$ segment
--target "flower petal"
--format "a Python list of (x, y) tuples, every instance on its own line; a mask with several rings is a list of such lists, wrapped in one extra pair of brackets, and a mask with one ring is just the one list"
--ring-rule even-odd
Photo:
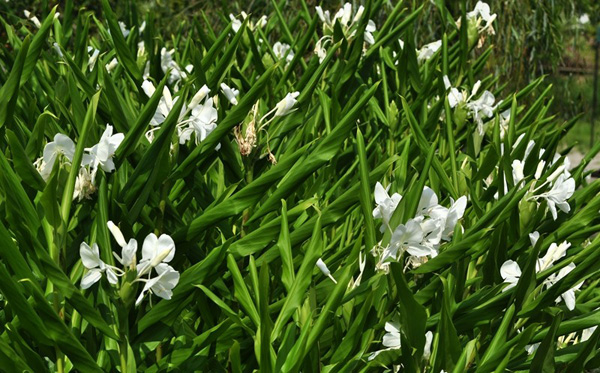
[(87, 289), (93, 285), (95, 283), (100, 280), (101, 276), (101, 272), (99, 269), (95, 268), (94, 269), (90, 269), (82, 278), (80, 283), (82, 288), (83, 289)]

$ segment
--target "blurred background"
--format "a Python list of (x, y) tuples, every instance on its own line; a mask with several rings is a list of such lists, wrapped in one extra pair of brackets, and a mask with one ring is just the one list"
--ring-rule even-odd
[[(494, 48), (487, 68), (498, 78), (496, 84), (498, 89), (506, 85), (509, 91), (524, 86), (530, 81), (540, 76), (546, 76), (546, 83), (551, 83), (554, 97), (553, 114), (566, 120), (580, 115), (578, 122), (567, 137), (565, 146), (574, 146), (577, 151), (585, 153), (591, 143), (600, 139), (600, 126), (597, 122), (593, 139), (591, 135), (593, 77), (597, 30), (600, 20), (600, 2), (596, 0), (488, 0), (491, 10), (498, 16), (494, 26), (496, 33), (492, 41)], [(217, 31), (227, 25), (229, 13), (238, 14), (243, 11), (258, 19), (262, 14), (273, 15), (272, 0), (249, 0), (245, 1), (217, 0), (124, 0), (112, 2), (113, 8), (125, 23), (130, 25), (150, 14), (164, 32), (165, 39), (180, 33), (186, 33), (189, 28), (208, 24)], [(59, 4), (59, 11), (65, 15), (70, 7), (73, 12), (86, 11), (96, 15), (101, 12), (99, 2), (90, 0), (65, 0), (61, 1), (41, 0), (0, 0), (0, 14), (2, 21), (11, 24), (22, 21), (25, 9), (41, 19), (54, 5)], [(444, 0), (405, 0), (408, 8), (424, 7), (419, 20), (414, 26), (420, 31), (415, 34), (416, 46), (440, 39), (442, 31), (439, 20), (442, 16), (434, 4)], [(280, 8), (290, 20), (298, 15), (297, 9), (304, 8), (313, 9), (317, 4), (326, 9), (338, 9), (344, 2), (329, 0), (316, 1), (284, 0), (278, 2)], [(460, 2), (444, 1), (455, 20), (461, 13)], [(385, 17), (385, 12), (370, 17), (379, 25)], [(384, 0), (384, 9), (391, 9), (397, 2)], [(467, 11), (473, 9), (476, 0), (467, 1)], [(3, 29), (0, 38), (7, 38)], [(23, 27), (32, 27), (30, 22)]]

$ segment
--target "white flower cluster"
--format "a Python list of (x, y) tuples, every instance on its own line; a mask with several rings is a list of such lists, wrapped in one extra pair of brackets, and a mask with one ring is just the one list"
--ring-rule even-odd
[[(87, 289), (100, 280), (104, 273), (109, 283), (115, 286), (118, 282), (118, 277), (123, 275), (130, 270), (136, 271), (136, 276), (132, 283), (143, 282), (144, 286), (136, 301), (136, 306), (141, 303), (146, 293), (150, 292), (164, 299), (171, 299), (173, 288), (178, 284), (180, 275), (174, 268), (167, 264), (173, 259), (175, 252), (175, 243), (169, 235), (163, 234), (158, 238), (153, 232), (145, 238), (142, 248), (142, 259), (136, 265), (136, 256), (138, 245), (137, 241), (132, 238), (127, 242), (120, 230), (112, 221), (108, 221), (107, 225), (117, 243), (121, 248), (121, 256), (113, 252), (114, 256), (124, 269), (109, 265), (100, 258), (99, 247), (95, 242), (91, 247), (84, 241), (80, 246), (80, 255), (82, 263), (87, 270), (81, 280), (81, 288)], [(156, 276), (151, 278), (154, 269)]]
[(168, 80), (169, 84), (173, 84), (187, 77), (187, 74), (191, 73), (193, 69), (193, 65), (190, 64), (184, 67), (186, 68), (181, 68), (173, 58), (174, 50), (167, 50), (164, 46), (161, 50), (161, 69), (165, 74), (169, 73)]
[[(466, 208), (467, 200), (465, 196), (460, 197), (457, 201), (452, 201), (449, 208), (440, 205), (436, 194), (430, 187), (424, 187), (418, 206), (416, 216), (403, 224), (399, 224), (393, 231), (389, 245), (378, 253), (376, 248), (374, 254), (379, 254), (379, 262), (376, 266), (380, 269), (387, 270), (389, 261), (398, 260), (405, 251), (410, 255), (408, 259), (409, 264), (415, 267), (423, 263), (429, 257), (435, 257), (442, 242), (450, 240), (458, 220), (462, 218)], [(389, 224), (391, 218), (402, 197), (396, 193), (390, 196), (380, 183), (377, 183), (375, 189), (375, 200), (377, 205), (373, 211), (373, 218), (382, 218), (383, 224), (380, 231), (392, 230)]]
[(478, 43), (478, 49), (482, 46), (485, 40), (484, 34), (494, 35), (495, 31), (492, 24), (497, 17), (497, 15), (491, 13), (490, 7), (486, 2), (478, 1), (475, 6), (472, 12), (467, 13), (467, 18), (469, 22), (473, 22), (478, 32), (481, 36)]
[[(193, 133), (197, 144), (204, 140), (217, 126), (218, 114), (214, 104), (214, 99), (209, 96), (210, 90), (205, 84), (194, 96), (188, 107), (184, 104), (182, 111), (179, 115), (177, 125), (179, 141), (182, 145), (191, 139)], [(146, 136), (149, 142), (153, 141), (155, 132), (160, 129), (160, 125), (164, 122), (172, 110), (179, 97), (173, 98), (168, 87), (164, 86), (162, 95), (155, 113), (150, 123), (153, 128), (146, 132)], [(148, 97), (152, 96), (156, 89), (151, 81), (145, 80), (142, 85), (142, 89)], [(235, 90), (235, 92), (225, 85), (222, 85), (229, 90), (231, 95), (231, 100), (237, 103), (236, 97), (239, 91)], [(184, 119), (189, 114), (188, 118)]]
[[(328, 10), (324, 11), (320, 6), (314, 7), (323, 24), (322, 29), (324, 35), (315, 45), (315, 52), (322, 63), (327, 53), (327, 48), (332, 42), (333, 29), (336, 22), (340, 25), (345, 37), (349, 40), (353, 38), (357, 32), (357, 28), (363, 15), (365, 8), (361, 5), (354, 11), (351, 3), (345, 3), (332, 18)], [(370, 45), (375, 43), (373, 34), (376, 30), (376, 25), (372, 20), (368, 20), (364, 33), (364, 42)]]
[[(549, 247), (544, 256), (537, 259), (535, 269), (537, 273), (550, 269), (556, 261), (566, 256), (566, 251), (571, 245), (569, 242), (565, 241), (560, 244), (552, 243)], [(500, 269), (500, 273), (505, 283), (510, 284), (502, 290), (505, 291), (517, 285), (522, 273), (521, 269), (517, 262), (510, 260), (506, 260), (502, 265)], [(550, 288), (577, 267), (573, 262), (558, 271), (558, 273), (554, 273), (545, 279), (542, 286), (546, 288)], [(563, 300), (569, 310), (574, 310), (576, 304), (575, 293), (583, 284), (583, 281), (565, 292), (556, 299), (556, 304)], [(535, 246), (540, 236), (537, 231), (529, 235), (532, 246)]]
[(278, 41), (273, 46), (273, 52), (276, 58), (280, 60), (286, 59), (285, 60), (287, 65), (288, 64), (293, 60), (293, 59), (295, 55), (293, 50), (290, 45), (286, 43), (282, 43)]
[(494, 95), (490, 91), (486, 90), (476, 99), (474, 98), (477, 94), (481, 86), (481, 81), (478, 80), (474, 85), (470, 94), (465, 90), (460, 91), (456, 88), (452, 86), (448, 77), (444, 75), (443, 79), (445, 87), (448, 91), (448, 100), (450, 108), (455, 109), (455, 108), (464, 107), (467, 109), (468, 114), (475, 122), (477, 126), (477, 131), (480, 136), (484, 135), (486, 128), (484, 124), (484, 120), (493, 117), (495, 109), (503, 102), (501, 101), (495, 103), (496, 100)]
[[(106, 172), (112, 172), (115, 168), (112, 158), (124, 138), (124, 134), (118, 133), (113, 135), (113, 127), (107, 124), (106, 128), (98, 143), (90, 148), (86, 148), (81, 163), (79, 173), (76, 180), (73, 198), (80, 201), (84, 198), (89, 198), (96, 191), (95, 182), (95, 177), (99, 167)], [(47, 143), (44, 148), (42, 157), (38, 158), (34, 164), (44, 180), (47, 181), (50, 176), (57, 159), (65, 160), (68, 165), (72, 163), (75, 153), (75, 143), (68, 136), (58, 133), (55, 136), (53, 141)]]
[[(373, 352), (368, 358), (369, 361), (373, 360), (382, 352), (401, 348), (401, 335), (400, 324), (396, 322), (386, 322), (384, 327), (386, 332), (383, 337), (382, 342), (383, 346), (387, 347), (387, 348)], [(431, 348), (433, 340), (433, 333), (429, 330), (425, 335), (425, 343), (422, 358), (428, 361), (431, 356)]]
[[(437, 40), (437, 41), (432, 42), (425, 45), (420, 49), (417, 50), (417, 61), (420, 63), (424, 62), (428, 60), (435, 55), (436, 52), (440, 49), (442, 45), (442, 41), (441, 40)], [(403, 47), (404, 43), (402, 41), (401, 45), (403, 49)]]
[[(570, 212), (570, 206), (567, 200), (574, 194), (575, 188), (575, 181), (571, 176), (569, 169), (571, 164), (569, 158), (565, 157), (562, 165), (558, 166), (554, 172), (546, 178), (545, 182), (538, 186), (532, 184), (531, 188), (526, 195), (525, 200), (530, 201), (537, 201), (541, 199), (545, 200), (554, 220), (558, 219), (558, 212), (557, 208), (566, 213)], [(535, 146), (535, 142), (531, 139), (528, 143), (522, 160), (514, 159), (511, 165), (512, 169), (511, 171), (514, 183), (519, 188), (521, 188), (520, 182), (525, 179), (524, 169), (525, 163)], [(535, 181), (540, 179), (546, 166), (546, 162), (540, 159), (533, 176)], [(549, 165), (551, 167), (555, 165), (561, 157), (560, 154), (556, 153)], [(515, 142), (513, 149), (517, 147), (525, 136), (523, 133)], [(538, 158), (541, 158), (545, 153), (545, 149), (540, 148)], [(547, 186), (551, 187), (545, 192), (540, 193), (539, 191)], [(504, 189), (506, 195), (508, 189), (505, 180)], [(489, 185), (491, 181), (486, 181)]]
[[(248, 18), (248, 14), (243, 11), (242, 10), (241, 14), (241, 20), (234, 15), (229, 13), (229, 17), (232, 23), (232, 28), (235, 33), (237, 33), (241, 26), (243, 21)], [(263, 29), (267, 24), (268, 20), (266, 15), (262, 15), (256, 23), (254, 23), (251, 21), (248, 22), (248, 28), (253, 32), (257, 27)]]

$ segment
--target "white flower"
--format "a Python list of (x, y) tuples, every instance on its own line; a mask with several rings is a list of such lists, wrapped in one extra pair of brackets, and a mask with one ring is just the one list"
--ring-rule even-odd
[(513, 160), (512, 165), (512, 175), (515, 186), (517, 184), (524, 179), (524, 164), (525, 163), (520, 160)]
[(467, 200), (466, 196), (462, 196), (456, 201), (451, 200), (451, 208), (446, 208), (439, 205), (432, 208), (429, 213), (432, 218), (439, 220), (442, 224), (441, 238), (447, 241), (449, 241), (454, 231), (454, 229), (459, 220), (463, 217), (467, 204)]
[(325, 36), (317, 41), (314, 51), (317, 55), (319, 59), (319, 63), (322, 63), (325, 58), (327, 54), (326, 44), (327, 45), (331, 43), (331, 37), (327, 36)]
[[(337, 22), (348, 40), (356, 34), (358, 25), (364, 13), (364, 8), (362, 5), (356, 8), (356, 12), (353, 12), (352, 4), (346, 2), (336, 13), (332, 19), (329, 11), (324, 11), (320, 6), (314, 7), (323, 25), (322, 26), (323, 33), (328, 35), (332, 33), (336, 22)], [(364, 41), (369, 44), (374, 44), (374, 39), (372, 34), (376, 29), (376, 24), (371, 20), (368, 21), (364, 34)]]
[(108, 221), (107, 225), (109, 229), (116, 241), (122, 249), (120, 258), (114, 251), (113, 254), (118, 261), (125, 267), (135, 267), (136, 255), (138, 245), (136, 240), (132, 238), (127, 243), (121, 231), (112, 221)]
[(144, 41), (140, 41), (137, 45), (137, 57), (139, 58), (143, 57), (146, 53), (145, 45)]
[(101, 51), (91, 46), (88, 46), (87, 50), (89, 55), (88, 66), (89, 70), (92, 71), (94, 67), (100, 52)]
[[(494, 30), (492, 26), (493, 21), (496, 19), (497, 15), (491, 13), (490, 7), (486, 2), (478, 1), (475, 6), (474, 10), (468, 13), (467, 14), (467, 19), (471, 20), (471, 19), (475, 20), (479, 32), (485, 31), (489, 34), (494, 35)], [(486, 24), (482, 25), (483, 21)]]
[(190, 103), (189, 108), (190, 109), (192, 109), (199, 105), (201, 101), (205, 99), (208, 95), (210, 93), (210, 89), (205, 85), (203, 85), (193, 97)]
[(86, 242), (82, 242), (80, 246), (80, 254), (82, 263), (88, 270), (81, 280), (81, 287), (85, 290), (101, 279), (102, 273), (106, 273), (107, 279), (112, 285), (116, 284), (118, 280), (114, 268), (104, 263), (100, 258), (98, 245), (94, 243), (91, 248)]
[(293, 108), (297, 101), (296, 99), (299, 95), (299, 92), (291, 92), (286, 95), (276, 106), (276, 111), (274, 115), (275, 117), (280, 116), (284, 116), (293, 111)]
[(142, 258), (137, 267), (138, 275), (141, 276), (150, 272), (152, 268), (154, 268), (161, 263), (168, 263), (173, 259), (175, 252), (175, 244), (172, 238), (168, 234), (163, 234), (158, 238), (153, 232), (145, 238), (142, 248)]
[(191, 117), (186, 121), (188, 124), (188, 128), (182, 129), (179, 130), (179, 140), (180, 144), (183, 144), (191, 138), (191, 134), (194, 133), (196, 137), (196, 143), (199, 143), (205, 140), (208, 135), (217, 127), (216, 121), (218, 120), (218, 111), (213, 107), (213, 98), (207, 98), (203, 104), (198, 105), (192, 109)]
[(505, 291), (515, 286), (519, 280), (522, 274), (519, 264), (512, 260), (507, 260), (501, 265), (500, 272), (501, 276), (504, 280), (504, 282), (510, 284), (501, 291)]
[(223, 93), (227, 99), (232, 105), (236, 105), (238, 104), (237, 97), (239, 94), (239, 90), (230, 87), (224, 83), (220, 83), (222, 84), (220, 86)]
[(381, 218), (383, 222), (381, 229), (382, 233), (385, 229), (385, 227), (389, 227), (389, 222), (398, 204), (401, 200), (402, 196), (395, 192), (391, 197), (388, 193), (388, 190), (384, 188), (378, 181), (376, 184), (374, 193), (375, 201), (377, 205), (373, 211), (373, 217), (377, 219)]
[[(237, 19), (233, 14), (229, 14), (229, 17), (232, 23), (232, 28), (235, 33), (237, 33), (242, 25), (242, 21), (248, 18), (248, 14), (243, 11), (240, 13), (242, 20)], [(266, 26), (267, 22), (267, 16), (263, 14), (256, 23), (248, 22), (248, 28), (252, 31), (254, 31), (256, 27), (262, 28)]]
[(359, 265), (359, 273), (356, 279), (352, 278), (351, 279), (349, 284), (349, 288), (352, 289), (357, 287), (360, 285), (366, 264), (366, 258), (367, 257), (363, 256), (362, 252), (359, 252), (359, 259), (358, 257)]
[(594, 327), (587, 328), (582, 331), (580, 342), (584, 342), (588, 340), (592, 335), (594, 333), (598, 326), (592, 326)]
[(538, 231), (534, 231), (534, 232), (529, 234), (529, 236), (531, 244), (532, 247), (536, 245), (536, 244), (539, 239), (540, 235)]
[(540, 272), (545, 270), (553, 266), (556, 261), (566, 256), (566, 250), (572, 245), (568, 242), (564, 241), (559, 245), (553, 243), (550, 245), (546, 253), (543, 257), (538, 259), (536, 263), (536, 272)]
[(428, 215), (434, 207), (438, 206), (438, 198), (435, 192), (431, 188), (424, 186), (417, 209), (417, 215)]
[(106, 172), (112, 172), (116, 168), (112, 159), (117, 149), (123, 140), (125, 134), (119, 133), (113, 135), (113, 127), (107, 124), (106, 128), (98, 143), (91, 148), (86, 149), (92, 157), (89, 164), (92, 170), (92, 175), (95, 175), (96, 171), (99, 167)]
[[(575, 291), (579, 289), (583, 285), (583, 281), (570, 289), (563, 293), (556, 299), (556, 303), (559, 303), (562, 299), (565, 303), (565, 304), (570, 311), (574, 310), (576, 304)], [(577, 267), (574, 263), (570, 263), (570, 264), (563, 268), (556, 274), (554, 274), (548, 278), (545, 282), (549, 287), (555, 284), (563, 278), (569, 273)]]
[(435, 254), (437, 253), (431, 248), (422, 244), (425, 235), (421, 225), (415, 219), (409, 219), (405, 225), (401, 224), (394, 230), (390, 242), (390, 246), (384, 252), (384, 260), (388, 258), (396, 259), (405, 251), (414, 256), (419, 257)]
[(331, 274), (328, 268), (324, 262), (321, 258), (319, 258), (316, 263), (316, 265), (323, 274), (328, 277), (335, 283), (337, 284), (337, 282), (333, 276)]
[[(150, 122), (150, 126), (158, 126), (164, 122), (166, 118), (169, 114), (178, 98), (173, 99), (170, 91), (168, 87), (164, 86), (163, 90), (163, 94), (160, 100), (155, 113), (153, 117)], [(153, 83), (145, 79), (141, 87), (147, 96), (150, 97), (154, 94), (155, 90)]]
[(431, 347), (433, 340), (433, 334), (431, 331), (427, 331), (425, 335), (425, 344), (423, 354), (423, 359), (428, 360), (430, 360), (429, 359), (431, 355)]
[(127, 27), (125, 23), (121, 21), (119, 21), (118, 24), (122, 33), (124, 38), (127, 38), (130, 32), (130, 31)]
[(565, 174), (560, 174), (552, 186), (551, 190), (538, 196), (545, 199), (552, 214), (553, 220), (557, 220), (557, 212), (556, 207), (567, 214), (570, 210), (570, 206), (567, 200), (573, 195), (575, 188), (575, 182), (573, 178), (566, 178)]
[(529, 344), (531, 345), (526, 345), (525, 349), (528, 355), (532, 355), (538, 348), (541, 342), (537, 342), (539, 343)]
[(587, 13), (583, 13), (578, 19), (578, 22), (583, 25), (588, 24), (590, 21), (589, 15)]
[(110, 73), (117, 67), (118, 63), (118, 62), (117, 58), (113, 58), (105, 67), (108, 73)]
[[(237, 33), (242, 24), (242, 21), (238, 20), (233, 14), (229, 14), (229, 17), (232, 23), (232, 27), (233, 31)], [(246, 13), (242, 12), (242, 15), (244, 19), (247, 18), (245, 17)]]
[(75, 151), (75, 144), (68, 136), (58, 133), (54, 137), (53, 141), (46, 144), (43, 151), (43, 157), (41, 161), (38, 161), (39, 165), (38, 168), (43, 179), (47, 181), (48, 177), (49, 177), (57, 157), (60, 155), (64, 155), (70, 163), (72, 162)]
[(391, 322), (386, 322), (385, 327), (386, 333), (383, 337), (382, 344), (387, 347), (391, 349), (397, 349), (401, 347), (400, 324)]
[(172, 289), (178, 284), (180, 276), (179, 272), (178, 272), (170, 266), (164, 263), (160, 263), (155, 268), (158, 274), (158, 276), (145, 281), (144, 288), (136, 300), (136, 306), (140, 305), (147, 291), (150, 292), (157, 296), (167, 300), (171, 299), (172, 295)]
[(275, 57), (276, 57), (281, 60), (285, 58), (286, 62), (286, 63), (290, 63), (293, 59), (294, 57), (294, 53), (293, 49), (291, 49), (290, 45), (285, 43), (282, 43), (278, 41), (273, 46), (273, 50)]
[(494, 95), (490, 92), (486, 90), (482, 94), (479, 99), (469, 102), (466, 105), (469, 110), (471, 115), (477, 124), (478, 133), (483, 136), (484, 130), (483, 123), (483, 119), (492, 117), (495, 109), (500, 103), (500, 102), (494, 106), (495, 100)]
[(30, 20), (35, 26), (35, 27), (39, 29), (41, 26), (41, 24), (38, 18), (33, 14), (27, 10), (24, 10), (24, 14), (26, 18)]
[(184, 70), (179, 66), (173, 58), (174, 49), (168, 51), (164, 46), (161, 50), (161, 67), (162, 71), (166, 74), (170, 70), (168, 81), (170, 85), (178, 81), (187, 77), (187, 73), (191, 73), (193, 65), (186, 66)]
[(396, 322), (386, 322), (385, 327), (386, 332), (383, 337), (382, 344), (388, 348), (376, 351), (369, 355), (368, 360), (370, 361), (374, 359), (378, 355), (382, 352), (401, 348), (401, 344), (400, 325)]
[(62, 52), (58, 43), (55, 42), (52, 44), (53, 48), (57, 54), (60, 58), (64, 58), (64, 54)]
[(425, 45), (420, 49), (417, 52), (417, 58), (418, 62), (423, 62), (430, 59), (441, 47), (443, 41), (439, 40)]
[(372, 34), (372, 33), (376, 31), (376, 24), (371, 20), (369, 20), (365, 29), (364, 34), (364, 41), (369, 44), (373, 45), (375, 42), (374, 38)]

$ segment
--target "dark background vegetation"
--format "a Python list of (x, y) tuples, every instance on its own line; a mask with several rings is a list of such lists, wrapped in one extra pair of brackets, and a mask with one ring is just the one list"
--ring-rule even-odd
[[(491, 38), (495, 48), (486, 68), (497, 77), (497, 88), (519, 89), (535, 78), (546, 74), (548, 83), (552, 83), (555, 102), (553, 106), (554, 114), (566, 120), (583, 114), (567, 138), (568, 145), (574, 145), (582, 151), (589, 149), (593, 83), (594, 49), (597, 27), (600, 20), (600, 3), (595, 0), (488, 0), (491, 10), (499, 16), (494, 25), (497, 34)], [(123, 21), (129, 25), (149, 14), (166, 35), (185, 33), (192, 27), (210, 27), (216, 30), (222, 29), (229, 20), (228, 13), (239, 14), (242, 10), (258, 19), (262, 14), (273, 15), (272, 1), (266, 0), (235, 1), (185, 0), (137, 0), (114, 1), (112, 5)], [(87, 11), (97, 15), (101, 12), (99, 1), (85, 0), (50, 1), (0, 0), (0, 14), (7, 23), (21, 22), (16, 17), (23, 18), (23, 11), (27, 9), (33, 12), (41, 19), (54, 5), (59, 4), (59, 11), (63, 13), (71, 6), (75, 15), (79, 11)], [(420, 45), (439, 39), (442, 31), (435, 19), (441, 16), (431, 0), (407, 0), (406, 6), (413, 9), (423, 5), (424, 9), (415, 25), (421, 32), (415, 33), (416, 45)], [(326, 0), (321, 1), (311, 0), (278, 1), (280, 9), (289, 20), (299, 16), (297, 10), (303, 8), (313, 9), (317, 4), (333, 12), (342, 5), (344, 1)], [(382, 13), (370, 16), (379, 25), (386, 16), (386, 11), (392, 8), (396, 1), (386, 1)], [(458, 2), (446, 1), (446, 5), (456, 20), (461, 13)], [(578, 17), (587, 13), (591, 22), (581, 25)], [(465, 11), (471, 10), (477, 1), (471, 0)], [(594, 141), (600, 139), (600, 130), (596, 130)]]

